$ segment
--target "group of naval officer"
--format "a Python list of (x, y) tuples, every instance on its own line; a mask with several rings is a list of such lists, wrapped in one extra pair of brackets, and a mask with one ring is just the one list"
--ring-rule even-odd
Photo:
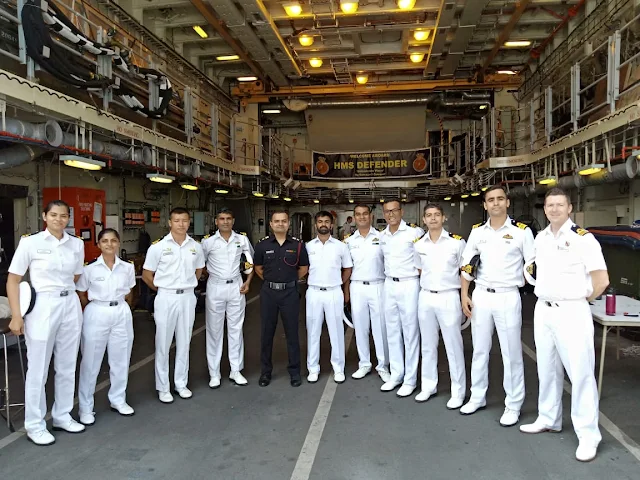
[[(385, 393), (397, 389), (397, 397), (412, 396), (418, 385), (418, 368), (421, 353), (420, 389), (414, 400), (424, 403), (437, 392), (438, 331), (442, 333), (450, 373), (451, 395), (446, 407), (468, 416), (486, 406), (489, 356), (494, 328), (498, 333), (504, 369), (505, 409), (499, 423), (507, 428), (518, 423), (525, 393), (521, 337), (522, 316), (519, 289), (526, 279), (534, 285), (538, 299), (533, 317), (539, 380), (538, 416), (533, 423), (519, 426), (523, 433), (559, 432), (562, 427), (562, 388), (565, 368), (572, 384), (572, 420), (579, 442), (575, 457), (582, 462), (594, 459), (601, 439), (598, 424), (598, 397), (594, 374), (593, 326), (588, 302), (603, 293), (609, 279), (600, 246), (593, 236), (570, 221), (571, 199), (562, 189), (550, 188), (545, 198), (545, 213), (550, 223), (535, 239), (529, 227), (508, 217), (509, 199), (504, 187), (494, 186), (486, 190), (483, 203), (489, 220), (473, 227), (468, 242), (443, 228), (446, 220), (441, 205), (428, 203), (422, 214), (426, 231), (404, 222), (402, 204), (394, 199), (382, 205), (386, 226), (381, 232), (372, 227), (372, 208), (361, 203), (354, 208), (356, 230), (341, 242), (332, 237), (334, 217), (324, 210), (315, 215), (316, 238), (305, 244), (287, 234), (290, 224), (287, 211), (273, 211), (269, 222), (272, 233), (253, 248), (245, 236), (233, 232), (233, 212), (222, 209), (216, 216), (217, 232), (199, 243), (189, 236), (190, 212), (176, 207), (169, 216), (170, 233), (150, 247), (143, 269), (143, 281), (158, 293), (155, 300), (156, 345), (155, 366), (156, 388), (161, 403), (173, 402), (168, 374), (169, 348), (175, 334), (176, 348), (174, 391), (183, 399), (193, 396), (188, 388), (189, 350), (195, 314), (195, 288), (206, 265), (208, 273), (206, 301), (207, 359), (211, 389), (221, 385), (220, 363), (225, 318), (228, 332), (229, 380), (240, 386), (248, 383), (242, 374), (244, 353), (242, 334), (246, 301), (253, 271), (243, 280), (238, 265), (243, 254), (263, 281), (261, 292), (261, 387), (271, 383), (273, 339), (279, 314), (287, 337), (289, 379), (294, 387), (302, 385), (298, 333), (299, 281), (307, 275), (306, 313), (308, 383), (318, 382), (321, 330), (326, 321), (331, 345), (331, 364), (335, 383), (345, 382), (345, 351), (343, 305), (350, 302), (359, 360), (353, 379), (362, 379), (372, 371), (369, 335), (373, 336), (377, 370)], [(41, 446), (55, 442), (44, 422), (46, 407), (44, 389), (51, 353), (55, 352), (56, 398), (52, 411), (54, 429), (77, 433), (94, 422), (93, 397), (97, 372), (107, 347), (113, 383), (109, 395), (112, 409), (125, 416), (134, 412), (125, 400), (126, 379), (133, 339), (130, 311), (108, 316), (108, 309), (121, 308), (133, 285), (130, 268), (118, 269), (118, 232), (110, 232), (111, 249), (99, 242), (103, 254), (94, 264), (82, 268), (83, 242), (63, 232), (69, 220), (68, 205), (56, 201), (42, 213), (48, 228), (21, 241), (9, 271), (7, 289), (12, 311), (11, 331), (25, 334), (28, 350), (25, 421), (28, 439)], [(470, 396), (466, 403), (466, 377), (461, 325), (462, 314), (471, 318), (473, 349)], [(75, 366), (81, 336), (83, 357), (90, 365), (80, 370), (80, 424), (72, 418)], [(20, 308), (20, 279), (29, 269), (35, 294), (35, 307), (23, 317)], [(79, 298), (86, 307), (83, 320), (77, 295), (68, 295), (73, 290), (89, 292)]]

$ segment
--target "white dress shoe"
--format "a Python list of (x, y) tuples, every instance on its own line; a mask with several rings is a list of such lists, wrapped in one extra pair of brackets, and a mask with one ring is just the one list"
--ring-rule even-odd
[(553, 428), (548, 426), (543, 423), (536, 420), (534, 423), (522, 425), (519, 428), (520, 432), (530, 434), (537, 434), (547, 432), (557, 433), (561, 432), (562, 428)]
[(339, 372), (334, 374), (334, 382), (339, 384), (344, 382), (345, 381), (345, 377), (344, 373)]
[(595, 459), (597, 452), (598, 445), (594, 445), (590, 443), (584, 442), (580, 442), (578, 447), (576, 451), (576, 460), (583, 462), (589, 462)]
[(131, 406), (126, 403), (117, 406), (112, 404), (110, 405), (111, 409), (112, 410), (118, 413), (123, 416), (130, 416), (134, 415), (135, 411), (134, 410)]
[(80, 423), (72, 419), (67, 422), (68, 423), (62, 424), (53, 424), (53, 431), (65, 431), (69, 433), (80, 433), (85, 430), (85, 426)]
[(183, 399), (190, 399), (192, 396), (193, 395), (191, 391), (186, 387), (184, 387), (184, 388), (176, 390), (179, 396)]
[(500, 425), (505, 427), (509, 427), (515, 425), (519, 420), (520, 411), (513, 410), (508, 408), (505, 408), (504, 412), (500, 419)]
[(319, 377), (319, 373), (315, 372), (317, 373), (309, 373), (307, 379), (309, 383), (315, 383), (317, 382)]
[(170, 392), (158, 392), (158, 396), (160, 401), (163, 403), (167, 404), (171, 403), (175, 400)]
[(209, 387), (213, 389), (216, 389), (220, 387), (221, 383), (221, 378), (219, 377), (210, 377)]
[(390, 373), (386, 370), (382, 370), (378, 372), (378, 373), (382, 381), (385, 383), (389, 382), (391, 378)]
[(486, 406), (486, 400), (481, 403), (475, 403), (471, 401), (468, 402), (468, 403), (463, 406), (460, 410), (461, 415), (470, 415), (481, 409), (484, 409)]
[(390, 380), (386, 382), (381, 386), (380, 390), (383, 391), (387, 392), (392, 391), (402, 383)]
[(93, 413), (86, 413), (80, 414), (79, 419), (80, 423), (81, 423), (86, 426), (95, 424), (95, 413), (91, 412)]
[(452, 410), (454, 410), (460, 408), (464, 403), (464, 398), (451, 397), (449, 401), (448, 401), (446, 405), (447, 409)]
[(237, 385), (241, 386), (245, 386), (248, 385), (248, 382), (244, 376), (238, 371), (234, 372), (231, 372), (229, 379)]
[(27, 439), (36, 445), (41, 446), (47, 446), (51, 445), (55, 443), (55, 438), (48, 430), (44, 429), (36, 432), (27, 432)]
[(371, 367), (360, 367), (358, 370), (351, 375), (353, 379), (361, 379), (363, 378), (371, 372)]
[(415, 390), (416, 387), (414, 386), (403, 384), (398, 391), (397, 394), (398, 397), (407, 397), (411, 395)]
[(417, 396), (416, 394), (415, 401), (419, 403), (420, 403), (428, 401), (430, 397), (436, 394), (436, 391), (429, 392), (425, 391), (421, 391)]

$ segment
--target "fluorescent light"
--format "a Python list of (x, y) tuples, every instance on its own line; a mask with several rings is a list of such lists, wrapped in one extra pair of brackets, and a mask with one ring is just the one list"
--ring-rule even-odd
[(229, 190), (227, 189), (221, 188), (217, 188), (213, 191), (218, 194), (225, 194), (229, 193)]
[(280, 114), (281, 112), (281, 110), (279, 109), (266, 109), (261, 111), (263, 112), (261, 113), (266, 114)]
[(167, 174), (155, 173), (148, 173), (146, 176), (150, 181), (158, 183), (162, 183), (166, 184), (171, 183), (176, 179), (172, 176), (166, 175)]
[(424, 41), (428, 39), (430, 35), (430, 30), (416, 30), (413, 32), (413, 36), (416, 41)]
[(181, 182), (180, 184), (183, 189), (192, 191), (196, 191), (199, 189), (197, 185), (187, 182)]
[(253, 191), (252, 194), (256, 197), (264, 197), (264, 193), (260, 191)]
[(446, 201), (450, 201), (452, 198), (453, 197), (449, 195), (449, 196), (444, 197), (445, 202)]
[(475, 191), (471, 193), (471, 196), (475, 197), (480, 196), (480, 192), (479, 191)]
[(254, 76), (241, 76), (236, 79), (240, 82), (247, 82), (256, 81), (258, 77)]
[(410, 58), (411, 62), (415, 63), (419, 63), (423, 61), (425, 54), (416, 52), (417, 53), (412, 53), (410, 54)]
[(320, 203), (320, 200), (319, 199), (315, 199), (314, 198), (313, 203), (318, 204)]
[(483, 104), (479, 106), (479, 109), (483, 110), (487, 108), (487, 105), (485, 104)]
[(356, 75), (356, 82), (359, 84), (363, 85), (367, 83), (369, 78), (367, 74), (360, 74)]
[(349, 201), (349, 203), (353, 204), (354, 202), (354, 200), (352, 199), (347, 200)]
[(380, 203), (384, 203), (385, 202), (384, 198), (380, 198), (380, 201), (379, 199)]
[(557, 183), (557, 178), (554, 176), (550, 176), (540, 179), (538, 183), (542, 185), (549, 185)]
[(309, 61), (310, 66), (314, 68), (318, 68), (322, 66), (323, 63), (322, 59), (318, 58), (310, 58)]
[(580, 175), (585, 176), (591, 175), (597, 173), (604, 168), (604, 164), (592, 164), (581, 168), (578, 172)]
[(515, 75), (518, 73), (512, 70), (498, 70), (497, 72), (498, 74), (511, 75)]
[(230, 61), (239, 60), (240, 57), (237, 55), (230, 54), (232, 55), (224, 55), (218, 56), (217, 55), (216, 60), (221, 61)]
[(194, 28), (193, 29), (200, 37), (204, 39), (208, 38), (208, 34), (201, 26), (197, 25), (196, 25), (192, 27)]
[(400, 10), (410, 10), (414, 8), (416, 1), (417, 0), (397, 0), (397, 5)]
[(78, 168), (85, 170), (97, 171), (101, 169), (106, 166), (106, 163), (101, 161), (95, 160), (91, 158), (87, 158), (74, 155), (61, 155), (59, 160), (62, 160), (64, 164), (71, 167)]
[(402, 198), (401, 201), (403, 202), (407, 202), (407, 199), (406, 198)]
[(352, 14), (356, 12), (358, 10), (359, 4), (358, 0), (340, 0), (340, 7), (343, 13), (348, 14)]
[(302, 8), (299, 2), (297, 1), (289, 1), (285, 3), (283, 3), (283, 7), (285, 11), (288, 16), (293, 17), (299, 16), (302, 12)]
[(481, 189), (482, 192), (484, 192), (488, 190), (489, 188), (489, 186), (483, 186)]
[(508, 41), (503, 44), (505, 48), (506, 47), (516, 48), (519, 47), (526, 47), (530, 46), (532, 42), (528, 40), (515, 40), (513, 41)]
[(269, 198), (276, 199), (280, 198), (279, 197), (279, 194), (276, 192), (269, 194)]
[(306, 47), (311, 46), (314, 42), (314, 37), (309, 35), (301, 35), (297, 38), (301, 46), (305, 46)]
[(469, 194), (467, 193), (465, 193), (461, 195), (461, 198), (465, 199), (469, 197)]
[(285, 196), (284, 198), (283, 196), (283, 200), (287, 202), (291, 202), (293, 200), (289, 197)]

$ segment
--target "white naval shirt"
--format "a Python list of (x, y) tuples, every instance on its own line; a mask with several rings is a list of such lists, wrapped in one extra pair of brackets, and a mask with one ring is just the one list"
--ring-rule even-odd
[(205, 237), (202, 243), (202, 248), (206, 261), (207, 270), (209, 274), (209, 278), (214, 280), (229, 280), (236, 279), (240, 274), (240, 257), (244, 253), (249, 263), (253, 263), (253, 255), (254, 251), (247, 237), (232, 230), (228, 243), (221, 235), (218, 230), (213, 236)]
[(66, 290), (75, 290), (74, 276), (83, 273), (84, 255), (84, 243), (81, 239), (64, 233), (60, 241), (46, 229), (43, 231), (22, 237), (16, 250), (9, 268), (9, 272), (23, 277), (29, 269), (30, 277), (30, 283), (36, 292), (54, 292)]
[(396, 232), (391, 234), (388, 226), (383, 230), (381, 239), (384, 261), (384, 272), (387, 277), (399, 278), (418, 277), (419, 273), (415, 265), (414, 250), (414, 243), (424, 235), (424, 231), (419, 227), (415, 227), (408, 225), (402, 220)]
[(77, 283), (76, 290), (83, 292), (88, 292), (88, 297), (90, 301), (96, 300), (105, 302), (116, 301), (123, 301), (125, 296), (130, 293), (131, 289), (135, 287), (136, 283), (134, 264), (122, 261), (116, 254), (113, 269), (110, 269), (106, 264), (102, 255), (100, 257), (86, 265), (82, 274)]
[(353, 264), (353, 269), (350, 279), (353, 281), (375, 281), (384, 279), (384, 263), (381, 244), (380, 243), (381, 233), (371, 226), (366, 236), (362, 236), (358, 230), (352, 235), (347, 237), (344, 241), (349, 251)]
[[(480, 254), (480, 263), (477, 274), (476, 283), (483, 286), (491, 288), (523, 287), (524, 283), (523, 264), (532, 260), (534, 256), (534, 239), (531, 229), (524, 224), (514, 225), (512, 220), (508, 215), (505, 223), (495, 231), (490, 225), (490, 220), (483, 224), (474, 225), (463, 253), (462, 265), (467, 265), (476, 254)], [(468, 273), (462, 272), (463, 276), (470, 281), (474, 280)]]
[(607, 270), (601, 247), (594, 235), (578, 227), (569, 219), (562, 225), (556, 238), (548, 225), (535, 239), (535, 252), (536, 274), (535, 294), (538, 298), (550, 301), (575, 300), (588, 298), (593, 293), (593, 289), (590, 272), (598, 270)]
[(317, 237), (306, 244), (310, 264), (309, 269), (308, 285), (318, 287), (336, 287), (342, 285), (342, 268), (352, 268), (353, 264), (346, 244), (332, 237), (331, 237), (324, 243)]
[(418, 241), (414, 244), (416, 267), (421, 270), (420, 283), (422, 289), (439, 292), (461, 288), (460, 271), (462, 264), (462, 254), (467, 242), (458, 235), (453, 235), (443, 229), (437, 241), (433, 243), (428, 232)]
[(205, 261), (201, 245), (188, 235), (182, 245), (178, 245), (170, 233), (151, 245), (147, 253), (143, 269), (155, 272), (154, 281), (155, 286), (159, 288), (182, 289), (195, 288), (198, 283), (195, 273), (196, 269), (201, 269), (205, 267)]

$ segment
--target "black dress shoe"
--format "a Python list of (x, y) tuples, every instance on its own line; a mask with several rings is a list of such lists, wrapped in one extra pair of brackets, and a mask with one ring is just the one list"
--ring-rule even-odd
[(297, 387), (301, 386), (302, 382), (300, 377), (292, 377), (290, 383), (292, 387)]
[(267, 374), (262, 374), (259, 379), (259, 386), (264, 387), (268, 386), (270, 384), (271, 380), (271, 376)]

